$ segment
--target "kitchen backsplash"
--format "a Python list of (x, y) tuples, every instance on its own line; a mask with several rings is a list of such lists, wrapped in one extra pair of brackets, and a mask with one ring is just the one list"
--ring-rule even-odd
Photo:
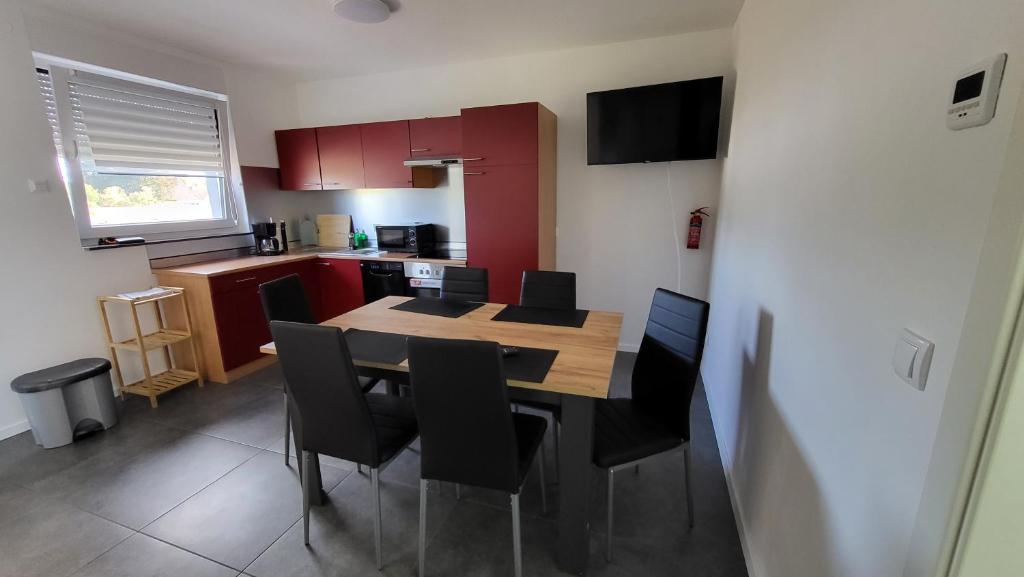
[(379, 224), (401, 224), (415, 222), (427, 222), (436, 224), (441, 248), (448, 248), (453, 256), (464, 255), (466, 247), (465, 213), (462, 166), (447, 168), (447, 177), (433, 189), (364, 189), (329, 191), (283, 191), (279, 189), (277, 169), (271, 168), (242, 166), (242, 177), (250, 222), (266, 222), (269, 218), (286, 220), (290, 240), (297, 240), (300, 222), (307, 217), (314, 221), (317, 214), (350, 214), (357, 229), (364, 229), (372, 245), (376, 244), (374, 225)]

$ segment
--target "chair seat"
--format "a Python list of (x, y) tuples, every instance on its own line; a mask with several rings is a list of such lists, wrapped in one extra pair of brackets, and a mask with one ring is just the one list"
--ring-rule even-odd
[(529, 471), (534, 456), (544, 438), (547, 426), (547, 420), (542, 417), (520, 413), (513, 413), (513, 422), (517, 441), (519, 464), (518, 470), (519, 474), (518, 484), (521, 485)]
[(641, 410), (631, 398), (604, 399), (596, 402), (595, 412), (593, 461), (599, 468), (608, 468), (627, 463), (670, 450), (682, 444), (682, 439), (674, 433), (656, 417)]
[(412, 399), (376, 393), (367, 393), (365, 397), (373, 420), (377, 438), (379, 454), (379, 463), (363, 463), (370, 466), (376, 466), (392, 458), (417, 436), (418, 430)]

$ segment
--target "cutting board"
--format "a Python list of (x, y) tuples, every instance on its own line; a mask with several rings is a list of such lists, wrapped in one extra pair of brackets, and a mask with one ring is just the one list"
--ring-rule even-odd
[(350, 240), (349, 235), (351, 231), (351, 216), (342, 214), (321, 214), (316, 216), (316, 223), (318, 231), (318, 240), (317, 242), (319, 246), (344, 248), (350, 246)]

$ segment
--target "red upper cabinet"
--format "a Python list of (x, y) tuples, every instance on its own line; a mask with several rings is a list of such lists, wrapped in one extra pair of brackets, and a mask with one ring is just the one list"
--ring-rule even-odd
[(529, 103), (462, 109), (462, 149), (466, 170), (471, 170), (475, 166), (538, 164), (539, 146), (539, 103)]
[(275, 132), (280, 168), (281, 190), (322, 190), (322, 185), (316, 135), (316, 129), (311, 128), (304, 129), (280, 130)]
[(410, 157), (409, 120), (396, 121), (371, 123), (360, 125), (366, 188), (413, 188), (413, 170), (402, 163)]
[(359, 124), (316, 128), (316, 137), (319, 156), (319, 163), (323, 189), (328, 190), (362, 188), (366, 186), (364, 174), (362, 138)]
[(457, 116), (446, 117), (415, 119), (409, 121), (410, 131), (411, 157), (419, 157), (457, 156), (461, 154), (462, 146), (462, 136), (461, 117)]

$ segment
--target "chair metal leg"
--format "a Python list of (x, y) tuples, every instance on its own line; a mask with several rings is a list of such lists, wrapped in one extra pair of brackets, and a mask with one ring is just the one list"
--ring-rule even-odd
[(425, 553), (426, 531), (427, 498), (428, 488), (428, 481), (425, 479), (420, 479), (420, 486), (419, 521), (418, 549), (418, 573), (419, 577), (425, 577)]
[(614, 470), (609, 467), (607, 482), (607, 537), (606, 560), (611, 563), (612, 557), (613, 514), (614, 479)]
[(289, 467), (290, 459), (291, 422), (290, 415), (290, 403), (287, 394), (284, 395), (285, 411), (285, 426), (284, 453), (285, 465)]
[(688, 525), (691, 530), (694, 526), (694, 510), (692, 490), (691, 467), (691, 462), (690, 447), (688, 443), (683, 447), (685, 484), (688, 518)]
[(300, 460), (299, 468), (304, 471), (302, 478), (303, 512), (303, 520), (304, 542), (307, 547), (310, 543), (309, 538), (310, 492), (310, 480), (309, 466), (312, 460), (308, 451), (302, 450), (299, 456)]
[(560, 450), (560, 425), (554, 415), (552, 419), (554, 424), (553, 429), (554, 445), (555, 468), (554, 473), (554, 483), (559, 483), (559, 472)]
[(358, 464), (357, 462), (357, 473), (362, 474), (362, 468), (361, 464)]
[(374, 532), (376, 563), (377, 569), (381, 570), (383, 566), (382, 559), (381, 508), (380, 496), (379, 473), (377, 468), (370, 468), (372, 489), (374, 494), (374, 507), (375, 511), (374, 522)]
[(519, 494), (511, 494), (511, 504), (513, 524), (514, 571), (515, 577), (522, 577), (522, 562), (520, 517), (519, 498)]
[(540, 445), (538, 464), (539, 474), (539, 481), (541, 496), (541, 506), (542, 516), (546, 516), (548, 511), (547, 504), (545, 474), (546, 462), (546, 455), (543, 440)]
[(640, 471), (640, 465), (638, 464), (634, 466), (634, 473), (635, 475), (639, 475)]
[(455, 494), (456, 500), (461, 500), (461, 486), (459, 483), (455, 483)]

